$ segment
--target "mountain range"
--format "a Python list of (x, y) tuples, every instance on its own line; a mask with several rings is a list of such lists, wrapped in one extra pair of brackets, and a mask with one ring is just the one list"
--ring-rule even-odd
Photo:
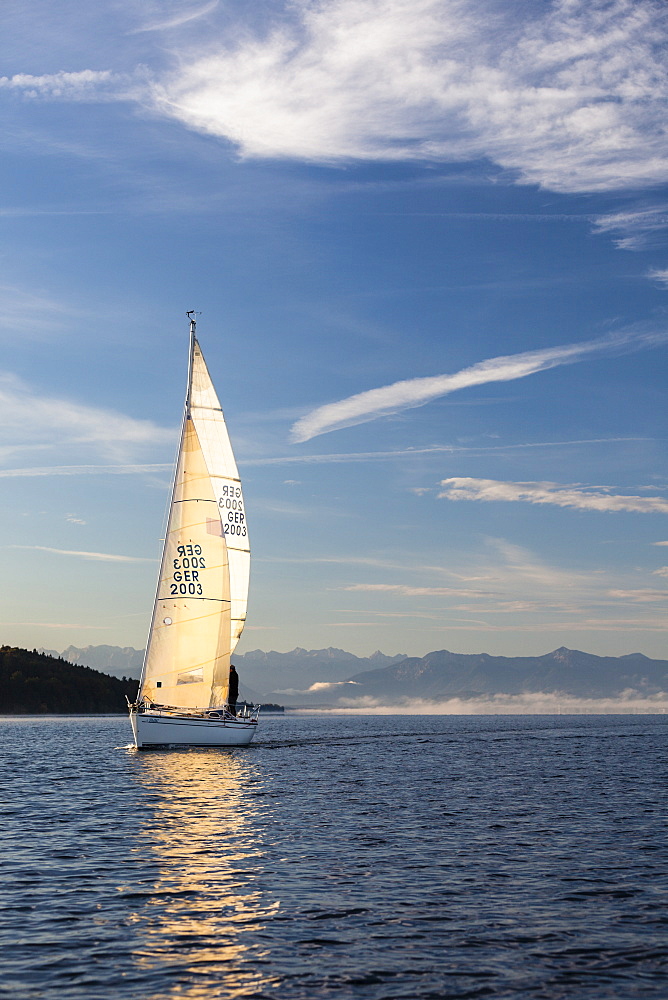
[[(257, 650), (233, 656), (241, 677), (240, 696), (246, 700), (276, 702), (299, 707), (362, 705), (399, 705), (417, 700), (434, 703), (454, 698), (466, 700), (504, 695), (512, 696), (535, 693), (557, 694), (577, 698), (619, 698), (631, 692), (640, 697), (651, 697), (668, 691), (668, 660), (653, 660), (640, 653), (604, 657), (563, 647), (543, 655), (532, 657), (510, 657), (435, 651), (422, 657), (390, 656), (377, 651), (369, 657), (360, 657), (340, 649), (307, 650), (299, 647), (287, 653)], [(99, 646), (69, 647), (61, 653), (50, 650), (39, 651), (119, 677), (139, 677), (143, 652), (130, 647)]]

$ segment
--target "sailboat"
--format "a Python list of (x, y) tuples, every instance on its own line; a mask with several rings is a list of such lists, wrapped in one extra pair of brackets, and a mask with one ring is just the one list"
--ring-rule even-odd
[(243, 707), (239, 714), (228, 701), (231, 656), (245, 624), (250, 567), (250, 547), (242, 489), (223, 414), (196, 336), (196, 313), (189, 311), (190, 343), (186, 399), (167, 526), (150, 629), (137, 698), (128, 708), (137, 749), (175, 744), (193, 746), (236, 746), (249, 744), (257, 729), (259, 708)]

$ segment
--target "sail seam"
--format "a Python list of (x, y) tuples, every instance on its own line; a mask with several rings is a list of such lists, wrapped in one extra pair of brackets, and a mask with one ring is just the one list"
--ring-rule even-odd
[[(212, 598), (204, 597), (193, 595), (188, 595), (188, 600), (203, 601), (214, 601), (220, 603), (225, 603), (232, 604), (231, 600), (225, 599)], [(171, 595), (165, 597), (159, 598), (160, 601), (167, 602), (173, 601), (173, 597)], [(177, 606), (175, 603), (173, 606)]]

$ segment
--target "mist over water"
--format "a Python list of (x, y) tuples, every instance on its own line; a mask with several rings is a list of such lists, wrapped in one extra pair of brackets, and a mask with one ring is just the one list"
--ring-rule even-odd
[(3, 901), (0, 936), (5, 957), (0, 977), (0, 995), (22, 998), (166, 1000), (170, 998), (399, 998), (511, 997), (618, 1000), (665, 996), (666, 785), (665, 772), (668, 716), (315, 716), (265, 717), (250, 749), (137, 752), (128, 748), (130, 728), (125, 717), (1, 719)]

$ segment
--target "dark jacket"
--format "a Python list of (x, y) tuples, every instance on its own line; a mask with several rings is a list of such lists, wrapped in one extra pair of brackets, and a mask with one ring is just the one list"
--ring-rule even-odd
[(236, 703), (238, 696), (238, 675), (233, 667), (230, 671), (229, 680), (228, 701), (231, 703)]

